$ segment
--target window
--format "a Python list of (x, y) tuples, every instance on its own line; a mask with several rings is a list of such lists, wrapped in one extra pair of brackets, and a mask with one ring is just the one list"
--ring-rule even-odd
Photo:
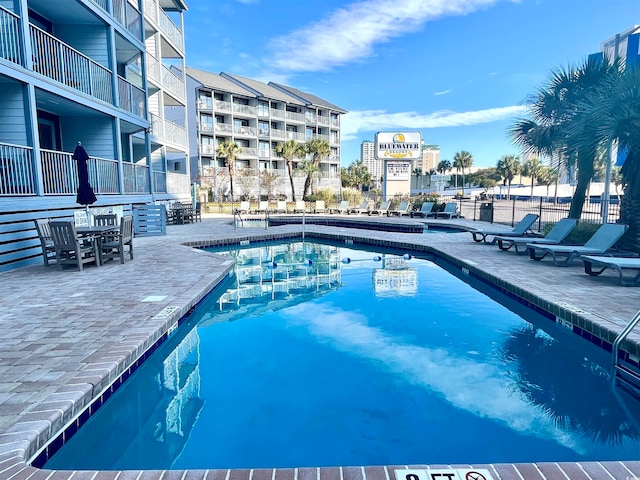
[(258, 124), (259, 134), (262, 135), (268, 135), (269, 133), (269, 122), (263, 121), (259, 121)]
[(258, 103), (257, 114), (261, 116), (267, 116), (269, 113), (269, 106), (268, 102), (261, 101)]

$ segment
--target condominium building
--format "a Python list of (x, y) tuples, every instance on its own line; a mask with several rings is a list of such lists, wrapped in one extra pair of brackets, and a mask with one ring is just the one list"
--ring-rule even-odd
[[(345, 110), (318, 97), (291, 87), (271, 82), (267, 83), (223, 72), (218, 74), (187, 67), (187, 79), (188, 105), (194, 111), (189, 116), (189, 139), (193, 177), (201, 184), (212, 188), (214, 195), (223, 197), (229, 193), (225, 177), (228, 173), (224, 159), (216, 156), (217, 146), (223, 142), (230, 141), (240, 146), (241, 150), (235, 162), (235, 169), (244, 169), (244, 175), (255, 175), (256, 182), (236, 182), (234, 173), (234, 196), (245, 195), (249, 197), (259, 197), (267, 194), (293, 196), (284, 159), (277, 157), (275, 150), (278, 143), (294, 140), (302, 145), (313, 138), (325, 139), (330, 146), (330, 156), (321, 160), (318, 178), (315, 188), (329, 186), (340, 189), (340, 117)], [(256, 177), (263, 171), (275, 172), (281, 180), (273, 192), (262, 191)], [(299, 199), (302, 193), (305, 175), (294, 175), (295, 193)], [(294, 160), (294, 169), (304, 159), (299, 158)]]
[(375, 143), (367, 140), (361, 143), (361, 153), (360, 158), (364, 166), (367, 168), (373, 183), (373, 188), (381, 188), (382, 178), (384, 174), (384, 161), (380, 159), (375, 159)]
[(0, 214), (4, 227), (0, 233), (0, 271), (41, 261), (41, 249), (32, 220), (40, 218), (73, 218), (74, 210), (84, 208), (76, 203), (77, 174), (72, 152), (80, 141), (89, 155), (89, 178), (98, 200), (92, 207), (122, 206), (128, 210), (133, 205), (175, 198), (189, 198), (190, 174), (187, 160), (186, 100), (184, 62), (183, 14), (187, 8), (183, 0), (1, 0), (0, 5)]
[(416, 168), (420, 168), (423, 175), (429, 175), (431, 171), (436, 170), (440, 161), (440, 149), (438, 145), (423, 144), (422, 149), (422, 153), (421, 160), (416, 162)]

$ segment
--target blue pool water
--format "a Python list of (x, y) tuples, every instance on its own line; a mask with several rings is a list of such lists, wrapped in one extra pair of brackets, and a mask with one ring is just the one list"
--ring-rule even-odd
[(367, 252), (328, 245), (298, 243), (281, 246), (266, 246), (233, 252), (239, 266), (237, 275), (203, 302), (181, 326), (44, 467), (62, 469), (173, 469), (405, 464), (467, 464), (544, 461), (621, 460), (640, 458), (637, 404), (610, 389), (607, 354), (546, 319), (529, 313), (526, 320), (430, 261), (379, 252)]

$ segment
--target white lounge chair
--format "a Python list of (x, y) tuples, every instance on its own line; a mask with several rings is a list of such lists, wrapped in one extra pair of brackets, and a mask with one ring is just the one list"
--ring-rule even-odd
[(368, 212), (368, 215), (381, 215), (388, 214), (388, 211), (391, 201), (383, 201), (380, 206), (376, 209), (376, 208), (373, 209)]
[(435, 216), (437, 212), (432, 212), (433, 208), (434, 202), (423, 202), (421, 207), (420, 210), (414, 212), (410, 212), (410, 216), (412, 217), (416, 216), (425, 217)]
[(581, 246), (571, 245), (542, 245), (531, 243), (526, 243), (531, 259), (538, 261), (542, 260), (546, 255), (551, 254), (555, 266), (568, 266), (575, 259), (583, 255), (594, 255), (605, 254), (618, 240), (624, 234), (628, 227), (626, 224), (603, 224), (598, 229), (585, 244)]
[[(492, 229), (478, 229), (471, 232), (474, 241), (488, 243), (487, 237), (492, 236), (498, 236), (521, 237), (533, 233), (531, 228), (538, 218), (539, 218), (537, 214), (528, 214), (510, 231)], [(496, 242), (495, 237), (490, 243), (495, 244)]]
[(447, 202), (443, 211), (435, 213), (435, 218), (441, 217), (440, 216), (449, 218), (450, 219), (454, 217), (460, 217), (460, 212), (458, 211), (458, 207), (457, 202)]
[(314, 209), (314, 213), (326, 213), (326, 211), (325, 202), (321, 200), (316, 200)]
[(287, 204), (285, 200), (281, 200), (283, 201), (277, 201), (276, 210), (275, 208), (275, 213), (287, 213)]
[[(610, 268), (616, 270), (619, 275), (619, 281), (622, 286), (640, 286), (640, 258), (636, 257), (615, 257), (601, 256), (581, 255), (580, 257), (584, 263), (585, 273), (594, 276), (599, 276), (605, 269)], [(631, 277), (623, 275), (625, 270), (635, 272), (635, 276)], [(598, 267), (597, 271), (594, 267)]]
[(348, 213), (349, 207), (349, 201), (347, 200), (343, 200), (338, 206), (330, 208), (328, 213), (332, 214), (335, 213), (344, 214)]
[(269, 202), (267, 201), (259, 201), (258, 209), (254, 210), (254, 213), (263, 213), (268, 211), (269, 209)]
[[(544, 237), (536, 238), (525, 237), (506, 235), (494, 236), (493, 244), (497, 241), (500, 250), (507, 251), (513, 247), (516, 253), (527, 253), (526, 243), (530, 243), (550, 245), (556, 245), (561, 243), (577, 225), (577, 219), (565, 218), (556, 223), (550, 231)], [(521, 250), (517, 247), (525, 247)]]
[(294, 205), (293, 213), (304, 213), (307, 211), (306, 208), (306, 204), (303, 200), (299, 200), (295, 202), (295, 207)]
[(241, 214), (243, 213), (247, 214), (250, 213), (250, 202), (248, 201), (241, 201), (240, 204), (239, 208), (236, 209), (236, 212)]

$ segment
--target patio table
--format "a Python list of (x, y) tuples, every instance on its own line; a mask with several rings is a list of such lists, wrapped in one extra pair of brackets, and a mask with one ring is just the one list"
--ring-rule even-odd
[(98, 257), (96, 262), (97, 266), (102, 265), (102, 242), (104, 238), (110, 236), (108, 235), (118, 233), (120, 228), (119, 225), (97, 225), (95, 226), (86, 226), (76, 227), (76, 231), (78, 235), (85, 239), (89, 239), (93, 242), (97, 242)]

